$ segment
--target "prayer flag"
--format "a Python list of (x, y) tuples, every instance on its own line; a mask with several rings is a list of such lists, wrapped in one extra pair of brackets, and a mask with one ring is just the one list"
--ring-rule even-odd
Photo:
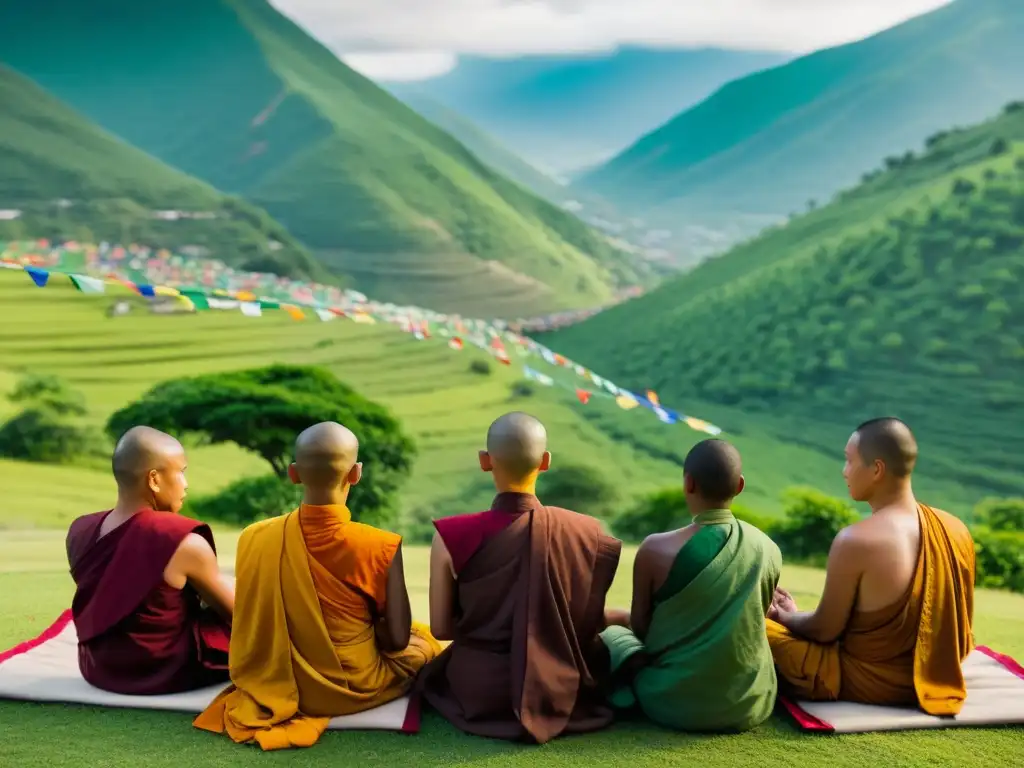
[(97, 278), (73, 274), (69, 276), (71, 281), (80, 292), (88, 294), (103, 294), (105, 291), (105, 285), (103, 280)]
[(261, 309), (280, 309), (280, 304), (277, 300), (264, 299), (260, 298), (259, 303)]
[(655, 406), (659, 406), (660, 404), (657, 394), (652, 390), (648, 389), (646, 392), (647, 400)]
[(533, 369), (528, 366), (524, 366), (524, 375), (529, 379), (536, 381), (541, 384), (547, 386), (553, 386), (554, 380), (550, 377)]
[(331, 321), (335, 319), (335, 314), (329, 310), (323, 309), (319, 309), (314, 310), (321, 321), (326, 322)]
[(153, 298), (156, 294), (153, 286), (148, 284), (138, 284), (136, 288), (140, 295), (149, 298)]
[(302, 309), (294, 305), (282, 305), (282, 308), (286, 310), (289, 315), (295, 320), (304, 320), (306, 317)]
[(240, 303), (240, 308), (243, 315), (250, 317), (258, 317), (262, 314), (259, 302), (244, 301)]
[(625, 410), (629, 410), (637, 407), (639, 404), (636, 400), (627, 393), (624, 392), (616, 397), (616, 402), (619, 407)]
[(48, 271), (32, 267), (26, 267), (24, 269), (29, 275), (37, 287), (42, 288), (46, 286), (50, 275)]
[(464, 345), (462, 339), (456, 335), (455, 337), (451, 338), (447, 345), (454, 350), (462, 350)]
[(658, 405), (654, 405), (653, 409), (658, 418), (664, 423), (669, 424), (673, 424), (677, 422), (677, 419), (675, 415)]
[(587, 405), (592, 395), (592, 393), (586, 390), (579, 388), (575, 390), (577, 397), (582, 404)]
[(691, 428), (697, 431), (703, 432), (715, 436), (721, 434), (722, 430), (716, 426), (699, 419), (692, 417), (685, 417), (684, 422)]

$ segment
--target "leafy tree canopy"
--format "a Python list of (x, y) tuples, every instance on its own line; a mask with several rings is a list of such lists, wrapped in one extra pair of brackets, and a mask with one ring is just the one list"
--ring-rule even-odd
[(106, 428), (114, 440), (132, 426), (143, 424), (203, 443), (233, 443), (264, 458), (278, 477), (285, 478), (299, 432), (320, 421), (334, 421), (344, 424), (358, 436), (364, 471), (362, 481), (352, 491), (350, 502), (354, 516), (383, 522), (393, 511), (395, 494), (411, 469), (415, 447), (398, 422), (384, 407), (367, 399), (337, 379), (329, 370), (316, 367), (278, 365), (265, 368), (172, 380), (155, 386), (140, 400), (119, 410), (110, 417)]

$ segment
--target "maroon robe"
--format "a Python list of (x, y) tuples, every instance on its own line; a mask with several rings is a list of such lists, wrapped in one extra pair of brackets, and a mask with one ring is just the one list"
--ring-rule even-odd
[(81, 516), (72, 523), (66, 539), (70, 572), (77, 586), (71, 609), (78, 637), (80, 670), (85, 680), (95, 687), (120, 694), (153, 695), (179, 692), (228, 681), (229, 625), (211, 611), (201, 607), (201, 600), (193, 588), (174, 589), (164, 581), (164, 570), (184, 539), (192, 532), (201, 535), (214, 547), (213, 535), (207, 524), (179, 515), (145, 509), (100, 538), (100, 526), (110, 511)]
[(611, 724), (614, 715), (603, 699), (608, 663), (607, 651), (597, 635), (603, 628), (605, 598), (617, 568), (622, 543), (604, 534), (597, 520), (567, 510), (543, 506), (534, 495), (505, 493), (497, 495), (490, 512), (440, 519), (434, 524), (449, 551), (457, 577), (457, 602), (453, 643), (421, 672), (417, 684), (426, 701), (460, 729), (479, 736), (544, 743), (564, 733), (593, 731)]

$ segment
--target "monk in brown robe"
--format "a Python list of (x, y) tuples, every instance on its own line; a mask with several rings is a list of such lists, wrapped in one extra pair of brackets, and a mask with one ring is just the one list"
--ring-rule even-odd
[(418, 670), (442, 651), (426, 626), (413, 621), (404, 575), (400, 535), (351, 520), (347, 497), (362, 475), (356, 435), (338, 423), (326, 422), (312, 426), (299, 435), (289, 473), (293, 482), (303, 485), (303, 502), (295, 512), (248, 526), (239, 539), (236, 561), (238, 594), (231, 645), (231, 685), (193, 722), (197, 728), (227, 735), (237, 743), (255, 742), (264, 750), (313, 746), (334, 717), (363, 712), (408, 694)]
[(220, 575), (213, 536), (207, 524), (179, 515), (187, 490), (185, 451), (172, 436), (147, 427), (134, 427), (121, 438), (114, 451), (112, 464), (117, 487), (117, 503), (112, 510), (87, 515), (74, 520), (66, 538), (68, 561), (77, 588), (71, 608), (78, 638), (80, 671), (87, 682), (99, 688), (120, 694), (153, 695), (175, 693), (227, 680), (230, 621), (234, 600), (233, 586)]
[(603, 696), (610, 658), (597, 633), (605, 628), (605, 597), (615, 575), (622, 543), (604, 534), (597, 519), (541, 504), (536, 495), (537, 478), (550, 464), (545, 428), (538, 420), (524, 413), (510, 413), (493, 422), (487, 434), (487, 449), (479, 454), (481, 470), (492, 473), (498, 493), (488, 511), (437, 520), (430, 561), (430, 614), (432, 631), (437, 638), (453, 641), (443, 654), (423, 670), (418, 686), (429, 703), (462, 731), (481, 736), (544, 743), (562, 734), (593, 731), (611, 724), (613, 715)]
[(972, 623), (975, 556), (972, 539), (965, 525), (953, 516), (917, 502), (911, 486), (911, 475), (918, 455), (917, 444), (908, 426), (895, 418), (881, 418), (862, 424), (847, 442), (844, 475), (852, 499), (869, 504), (872, 515), (838, 533), (829, 554), (824, 592), (817, 609), (799, 613), (790, 594), (777, 589), (767, 624), (769, 642), (783, 684), (795, 697), (812, 700), (843, 700), (877, 705), (916, 706), (931, 715), (957, 715), (967, 695), (960, 665), (973, 647)]

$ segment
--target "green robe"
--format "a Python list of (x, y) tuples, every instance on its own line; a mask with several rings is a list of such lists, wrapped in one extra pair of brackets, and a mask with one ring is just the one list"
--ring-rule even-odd
[(778, 582), (782, 559), (778, 547), (760, 530), (735, 518), (729, 510), (713, 510), (694, 517), (702, 527), (679, 552), (664, 585), (655, 593), (653, 614), (645, 645), (627, 628), (612, 626), (600, 635), (610, 651), (613, 670), (618, 670), (633, 654), (645, 650), (649, 660), (630, 682), (612, 693), (611, 702), (626, 709), (638, 704), (646, 716), (663, 726), (686, 731), (739, 731), (756, 727), (772, 713), (777, 691), (777, 680), (765, 628), (765, 617)]

